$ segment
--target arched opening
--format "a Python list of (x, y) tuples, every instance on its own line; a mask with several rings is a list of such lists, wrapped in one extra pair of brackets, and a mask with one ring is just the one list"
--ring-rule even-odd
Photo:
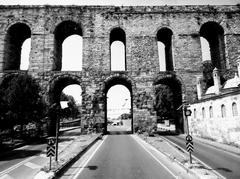
[(81, 71), (82, 69), (82, 37), (78, 35), (71, 35), (64, 40), (62, 44), (62, 71)]
[(23, 23), (17, 23), (13, 25), (8, 29), (7, 34), (5, 40), (4, 60), (4, 70), (28, 70), (29, 60), (30, 47), (31, 31), (29, 27), (29, 26)]
[(238, 116), (238, 112), (237, 105), (234, 101), (232, 104), (232, 115), (234, 116)]
[(211, 59), (210, 48), (209, 43), (204, 37), (200, 37), (201, 46), (202, 56), (202, 61), (211, 61)]
[[(214, 68), (223, 69), (227, 68), (226, 67), (225, 56), (224, 34), (224, 30), (223, 29), (218, 23), (214, 22), (205, 22), (207, 23), (203, 24), (200, 30), (200, 36), (206, 39), (209, 45), (210, 51), (211, 61)], [(205, 46), (202, 45), (202, 51), (204, 48), (208, 48), (205, 41)], [(203, 42), (204, 44), (204, 39)]]
[(110, 47), (111, 61), (111, 71), (125, 71), (126, 69), (126, 36), (124, 31), (120, 28), (116, 28), (112, 30), (110, 34)]
[(181, 84), (178, 80), (173, 77), (171, 78), (164, 78), (156, 80), (154, 84), (155, 93), (154, 110), (156, 111), (157, 117), (157, 123), (159, 132), (170, 131), (174, 133), (176, 132), (178, 133), (182, 133), (183, 131), (183, 125), (182, 110), (178, 110), (181, 108), (182, 102), (182, 93)]
[(59, 127), (60, 129), (66, 127), (73, 127), (80, 126), (81, 124), (81, 118), (82, 96), (82, 89), (80, 85), (81, 83), (79, 79), (77, 77), (73, 76), (59, 76), (51, 83), (50, 88), (49, 94), (50, 106), (50, 111), (52, 111), (53, 112), (49, 114), (50, 118), (49, 120), (50, 124), (50, 135), (55, 133), (57, 119), (59, 119)]
[(173, 65), (172, 48), (172, 36), (173, 34), (171, 30), (167, 28), (161, 28), (157, 33), (158, 48), (159, 60), (160, 71), (173, 71)]
[[(54, 61), (53, 70), (59, 71), (62, 70), (72, 70), (70, 71), (78, 70), (76, 71), (81, 70), (82, 58), (82, 30), (79, 24), (76, 23), (72, 21), (64, 21), (57, 26), (54, 32), (55, 41), (54, 48)], [(78, 56), (74, 56), (74, 63), (73, 60), (73, 54), (77, 55)], [(66, 52), (70, 50), (69, 54)], [(78, 64), (79, 65), (74, 65), (74, 64)]]
[(133, 133), (133, 122), (132, 101), (132, 87), (131, 82), (130, 82), (125, 79), (121, 77), (117, 77), (107, 81), (105, 84), (105, 88), (104, 92), (105, 96), (105, 132), (112, 133)]
[(61, 113), (60, 120), (60, 131), (61, 129), (61, 128), (70, 127), (75, 127), (80, 125), (81, 123), (80, 117), (81, 113), (82, 99), (82, 95), (81, 97), (82, 91), (81, 86), (77, 84), (73, 84), (75, 85), (69, 85), (65, 87), (62, 91), (60, 98)]
[(130, 92), (125, 86), (121, 85), (114, 85), (108, 90), (107, 95), (107, 123), (108, 123), (107, 127), (107, 131), (109, 132), (118, 131), (122, 131), (131, 132), (131, 127), (132, 122), (131, 115), (131, 96)]
[(226, 117), (226, 108), (224, 104), (222, 104), (221, 107), (221, 117), (224, 118)]

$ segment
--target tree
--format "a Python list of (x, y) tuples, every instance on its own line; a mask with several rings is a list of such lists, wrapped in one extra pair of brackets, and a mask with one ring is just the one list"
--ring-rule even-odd
[(9, 81), (8, 85), (4, 90), (4, 102), (6, 105), (7, 110), (5, 118), (9, 120), (14, 120), (13, 124), (16, 125), (16, 124), (21, 125), (21, 131), (23, 125), (32, 122), (40, 123), (40, 119), (42, 119), (44, 115), (45, 107), (45, 105), (40, 94), (40, 87), (32, 77), (26, 74), (19, 74), (21, 75), (16, 75)]
[(157, 116), (169, 118), (173, 118), (175, 113), (174, 110), (174, 106), (173, 102), (174, 98), (174, 95), (172, 91), (169, 86), (160, 84), (156, 87), (156, 91), (155, 96), (156, 94), (156, 100), (154, 106), (154, 108), (157, 112)]

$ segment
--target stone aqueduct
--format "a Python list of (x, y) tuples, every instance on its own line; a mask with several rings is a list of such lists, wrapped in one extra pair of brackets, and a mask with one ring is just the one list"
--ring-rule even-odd
[[(210, 44), (212, 63), (221, 70), (222, 77), (226, 79), (233, 75), (236, 68), (236, 60), (240, 55), (240, 6), (151, 6), (140, 6), (136, 7), (126, 6), (122, 7), (108, 6), (0, 6), (0, 76), (2, 80), (10, 74), (27, 72), (19, 69), (21, 45), (25, 39), (31, 37), (30, 65), (27, 73), (33, 76), (40, 84), (44, 99), (50, 104), (59, 101), (59, 97), (63, 88), (71, 84), (79, 84), (82, 88), (83, 103), (82, 108), (82, 119), (87, 119), (93, 117), (105, 120), (106, 116), (106, 92), (115, 84), (125, 85), (131, 92), (132, 115), (134, 126), (140, 120), (149, 120), (156, 121), (156, 113), (153, 109), (155, 94), (155, 85), (164, 83), (172, 88), (175, 98), (175, 106), (176, 110), (184, 101), (191, 102), (196, 98), (196, 89), (195, 84), (197, 75), (202, 75), (202, 58), (200, 36), (205, 37)], [(61, 45), (65, 38), (73, 34), (77, 34), (83, 37), (83, 66), (82, 71), (61, 71)], [(113, 40), (121, 40), (125, 45), (126, 71), (111, 71), (110, 45)], [(165, 46), (167, 65), (165, 72), (160, 72), (158, 54), (157, 41), (161, 41)], [(178, 130), (184, 130), (184, 124), (181, 111), (175, 111), (180, 114), (177, 122)], [(98, 110), (93, 110), (94, 105), (98, 105)]]

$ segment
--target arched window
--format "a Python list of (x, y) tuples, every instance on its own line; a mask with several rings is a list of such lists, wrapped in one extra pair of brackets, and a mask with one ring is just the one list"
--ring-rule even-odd
[(222, 118), (226, 117), (226, 109), (224, 104), (222, 104), (221, 107), (221, 116)]
[(31, 31), (28, 25), (27, 25), (23, 23), (16, 23), (9, 28), (5, 39), (4, 59), (4, 70), (27, 70), (29, 65), (29, 59), (31, 36)]
[[(203, 37), (202, 40), (202, 51), (205, 49), (209, 48), (210, 50), (211, 61), (214, 67), (218, 68), (219, 69), (224, 69), (226, 68), (225, 55), (224, 35), (224, 31), (223, 29), (218, 23), (214, 22), (208, 22), (204, 24), (203, 24), (200, 30), (200, 36)], [(204, 57), (207, 54), (203, 54)], [(207, 53), (209, 53), (208, 51), (207, 49)], [(207, 41), (208, 43), (205, 42)]]
[(212, 118), (213, 116), (213, 109), (211, 105), (209, 108), (209, 117)]
[(204, 120), (205, 117), (205, 108), (203, 106), (202, 111), (202, 116)]
[(81, 71), (82, 69), (82, 37), (78, 35), (71, 35), (64, 40), (62, 44), (62, 71)]
[(167, 28), (163, 28), (159, 30), (157, 34), (158, 49), (159, 61), (160, 71), (172, 71), (173, 69), (172, 49), (172, 36), (173, 34), (171, 30)]
[(125, 71), (126, 69), (126, 36), (124, 31), (120, 28), (116, 28), (112, 30), (110, 34), (110, 45), (111, 63), (111, 71)]
[(234, 102), (232, 104), (232, 112), (233, 116), (238, 116), (237, 104)]
[(211, 59), (210, 48), (209, 43), (204, 37), (200, 37), (201, 46), (202, 56), (202, 61), (211, 61)]
[[(82, 68), (81, 63), (82, 65), (82, 30), (79, 24), (76, 23), (72, 21), (64, 21), (57, 26), (54, 32), (55, 41), (54, 52), (54, 61), (53, 70), (59, 71), (61, 70), (76, 71), (80, 71)], [(69, 54), (67, 58), (65, 53)]]
[(194, 118), (196, 118), (197, 113), (196, 115), (197, 112), (195, 108), (194, 111)]

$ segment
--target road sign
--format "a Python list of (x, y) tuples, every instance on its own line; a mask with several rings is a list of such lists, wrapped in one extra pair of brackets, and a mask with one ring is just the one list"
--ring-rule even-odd
[(55, 146), (53, 145), (54, 146), (51, 145), (49, 146), (47, 146), (47, 157), (50, 157), (55, 156)]
[(55, 138), (53, 137), (49, 137), (48, 140), (47, 144), (50, 146), (53, 146), (55, 143)]
[(188, 142), (187, 141), (186, 146), (188, 152), (193, 152), (194, 147), (193, 146), (193, 142)]
[(192, 140), (193, 140), (191, 135), (188, 134), (186, 137), (186, 148), (189, 153), (190, 159), (190, 164), (192, 164), (192, 158), (191, 153), (193, 152), (193, 148), (194, 149)]
[(191, 116), (191, 112), (192, 114), (191, 110), (187, 109), (185, 111), (185, 116)]
[(186, 141), (191, 142), (192, 140), (192, 136), (188, 134), (186, 137)]

